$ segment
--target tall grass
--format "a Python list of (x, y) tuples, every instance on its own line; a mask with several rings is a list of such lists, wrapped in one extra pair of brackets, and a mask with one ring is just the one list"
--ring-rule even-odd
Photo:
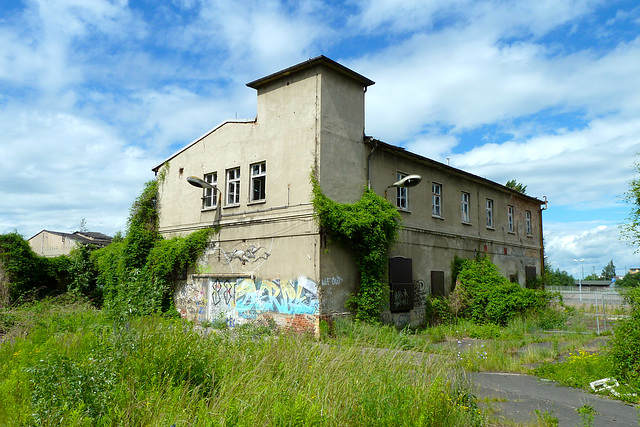
[[(204, 334), (187, 323), (160, 317), (144, 317), (113, 325), (98, 311), (83, 303), (43, 303), (28, 308), (4, 313), (0, 319), (11, 319), (11, 325), (5, 324), (6, 334), (0, 347), (0, 425), (70, 425), (169, 426), (338, 425), (417, 425), (460, 426), (483, 425), (484, 419), (460, 375), (427, 358), (418, 358), (408, 352), (363, 350), (362, 346), (338, 341), (324, 343), (306, 335), (266, 334), (269, 329), (246, 327), (239, 330)], [(391, 332), (380, 327), (378, 340), (371, 343), (372, 348), (391, 340)]]

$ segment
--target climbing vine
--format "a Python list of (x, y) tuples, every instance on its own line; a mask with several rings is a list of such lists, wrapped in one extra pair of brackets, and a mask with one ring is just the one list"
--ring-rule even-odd
[(213, 229), (202, 229), (184, 237), (177, 237), (167, 240), (163, 239), (158, 231), (158, 212), (157, 208), (158, 186), (160, 179), (147, 182), (141, 194), (132, 205), (125, 235), (105, 248), (95, 251), (91, 256), (98, 272), (97, 284), (104, 292), (104, 307), (115, 319), (130, 315), (140, 315), (159, 312), (176, 313), (172, 310), (174, 285), (179, 276), (185, 272), (188, 266), (193, 265), (205, 248)]
[(320, 226), (332, 239), (351, 250), (360, 276), (360, 283), (356, 292), (351, 295), (347, 302), (347, 308), (353, 310), (357, 319), (374, 323), (379, 321), (383, 302), (388, 293), (388, 286), (385, 276), (388, 260), (388, 252), (392, 243), (396, 240), (401, 226), (401, 217), (393, 205), (370, 189), (366, 189), (360, 200), (352, 204), (337, 203), (324, 194), (313, 173), (311, 177), (313, 189), (313, 205)]

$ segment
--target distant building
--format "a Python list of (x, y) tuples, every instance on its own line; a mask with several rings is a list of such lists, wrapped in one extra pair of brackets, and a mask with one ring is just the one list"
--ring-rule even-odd
[[(162, 179), (159, 188), (159, 231), (166, 239), (210, 226), (218, 229), (198, 265), (178, 283), (174, 304), (184, 317), (198, 321), (226, 318), (231, 325), (266, 317), (287, 328), (317, 330), (320, 320), (347, 314), (344, 303), (358, 287), (359, 275), (348, 248), (337, 246), (318, 226), (314, 214), (310, 173), (314, 170), (324, 193), (337, 202), (350, 203), (357, 201), (367, 186), (396, 206), (404, 222), (399, 239), (389, 254), (390, 304), (384, 308), (383, 321), (399, 325), (424, 323), (426, 295), (448, 295), (452, 289), (452, 263), (455, 257), (471, 259), (482, 254), (490, 257), (505, 277), (523, 286), (543, 272), (542, 215), (546, 202), (489, 180), (364, 135), (365, 91), (374, 82), (322, 55), (247, 84), (257, 91), (257, 118), (227, 121), (189, 144), (153, 169)], [(413, 174), (422, 176), (421, 184), (413, 188), (390, 186)], [(192, 175), (213, 187), (200, 190), (190, 185)]]
[(104, 247), (111, 243), (112, 237), (96, 232), (81, 232), (67, 233), (45, 230), (43, 230), (28, 240), (32, 249), (36, 254), (47, 257), (52, 257), (69, 254), (78, 244), (92, 245), (98, 248)]
[(640, 272), (640, 268), (630, 268), (629, 271), (630, 274), (638, 274), (636, 273)]

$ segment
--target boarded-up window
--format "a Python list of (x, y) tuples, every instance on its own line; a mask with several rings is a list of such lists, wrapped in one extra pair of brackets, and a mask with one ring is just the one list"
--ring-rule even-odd
[(432, 295), (437, 296), (445, 296), (445, 290), (444, 286), (445, 284), (444, 271), (431, 271), (431, 283)]
[(414, 308), (414, 289), (412, 275), (412, 259), (401, 257), (394, 257), (389, 259), (389, 265), (390, 301), (390, 312), (408, 311)]
[(536, 267), (534, 266), (525, 266), (525, 272), (526, 282), (528, 283), (536, 279)]

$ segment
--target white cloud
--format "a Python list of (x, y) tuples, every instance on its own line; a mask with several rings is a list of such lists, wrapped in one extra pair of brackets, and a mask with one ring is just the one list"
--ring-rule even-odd
[[(577, 279), (580, 275), (580, 269), (584, 268), (585, 276), (594, 273), (599, 274), (608, 263), (613, 260), (618, 275), (624, 275), (629, 268), (640, 266), (640, 255), (633, 254), (633, 250), (620, 240), (619, 229), (615, 224), (601, 225), (590, 222), (586, 223), (545, 223), (545, 248), (554, 269), (559, 268), (570, 273)], [(584, 262), (574, 262), (583, 258)]]
[(546, 195), (553, 204), (563, 206), (569, 205), (594, 209), (615, 207), (620, 204), (620, 196), (626, 191), (628, 183), (633, 178), (633, 163), (635, 155), (640, 148), (640, 120), (624, 121), (614, 118), (593, 121), (587, 129), (555, 135), (541, 135), (519, 142), (511, 141), (501, 144), (486, 144), (459, 155), (452, 155), (452, 160), (456, 166), (504, 184), (508, 179), (516, 179), (528, 185), (528, 192), (538, 196)]
[(78, 116), (49, 111), (36, 111), (28, 112), (18, 109), (4, 109), (1, 114), (6, 120), (0, 121), (0, 134), (6, 136), (12, 142), (3, 148), (3, 155), (0, 161), (2, 188), (7, 189), (2, 191), (3, 206), (0, 224), (0, 232), (8, 232), (15, 228), (27, 235), (32, 235), (44, 228), (62, 231), (74, 231), (83, 217), (90, 224), (98, 224), (103, 228), (99, 231), (112, 233), (123, 228), (126, 220), (126, 211), (141, 189), (142, 183), (151, 178), (149, 170), (159, 160), (148, 157), (147, 153), (122, 141), (114, 130), (107, 125)]

